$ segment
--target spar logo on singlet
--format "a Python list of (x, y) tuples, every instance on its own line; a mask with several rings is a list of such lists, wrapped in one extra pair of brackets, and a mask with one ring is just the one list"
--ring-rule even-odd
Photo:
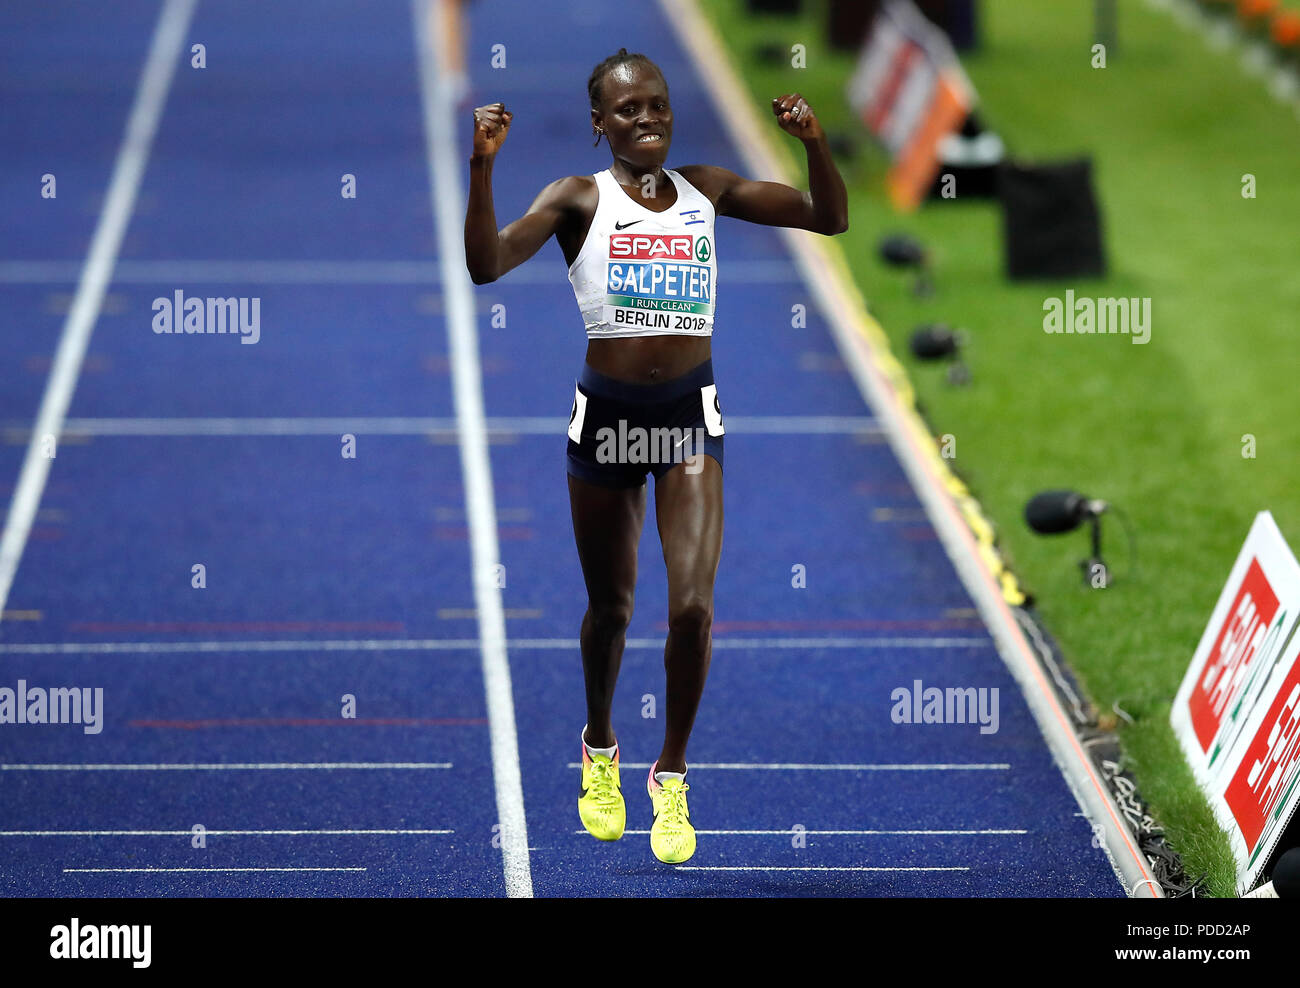
[(606, 302), (613, 310), (610, 320), (612, 325), (640, 326), (681, 331), (705, 330), (713, 311), (712, 243), (706, 235), (614, 233), (610, 236)]

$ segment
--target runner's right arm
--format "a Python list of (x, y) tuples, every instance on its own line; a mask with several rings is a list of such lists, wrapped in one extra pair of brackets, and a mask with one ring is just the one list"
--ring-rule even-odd
[(491, 179), (495, 157), (508, 132), (512, 116), (500, 102), (475, 108), (474, 150), (470, 160), (470, 179), (465, 230), (465, 247), (467, 267), (475, 284), (490, 283), (530, 258), (559, 230), (571, 208), (574, 178), (568, 177), (553, 181), (541, 191), (525, 215), (498, 232), (492, 196)]

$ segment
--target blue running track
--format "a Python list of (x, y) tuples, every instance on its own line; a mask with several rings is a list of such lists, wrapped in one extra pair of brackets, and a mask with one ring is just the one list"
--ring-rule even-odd
[[(7, 896), (506, 895), (463, 480), (412, 12), (407, 2), (199, 2), (197, 6), (20, 566), (0, 624), (0, 687), (102, 687), (104, 727), (0, 724), (0, 894)], [(728, 428), (725, 544), (717, 586), (714, 661), (690, 750), (691, 807), (700, 849), (686, 867), (666, 868), (650, 855), (645, 773), (661, 742), (666, 585), (652, 516), (642, 537), (640, 586), (616, 703), (630, 830), (620, 843), (593, 842), (576, 816), (583, 679), (576, 641), (585, 601), (569, 520), (563, 430), (586, 340), (557, 244), (475, 296), (532, 889), (536, 896), (1122, 896), (1124, 892), (815, 308), (801, 330), (779, 314), (811, 299), (775, 230), (722, 219), (718, 228), (720, 288), (714, 363)], [(54, 1), (0, 7), (2, 256), (0, 503), (9, 504), (126, 126), (161, 5)], [(744, 172), (688, 58), (661, 17), (628, 19), (616, 4), (489, 0), (469, 5), (470, 99), (456, 113), (461, 169), (470, 148), (469, 105), (504, 100), (515, 121), (494, 173), (498, 222), (509, 223), (552, 178), (606, 168), (609, 151), (591, 148), (584, 86), (592, 65), (623, 45), (656, 58), (672, 86), (677, 130), (669, 165), (706, 161)], [(184, 295), (260, 298), (260, 340), (153, 333), (153, 299)], [(999, 690), (999, 726), (894, 724), (891, 691), (914, 684)], [(488, 67), (491, 45), (506, 45), (507, 68)], [(191, 43), (206, 45), (207, 68), (190, 67)], [(43, 174), (57, 176), (57, 199), (39, 196)], [(357, 198), (340, 196), (342, 175), (356, 176)]]

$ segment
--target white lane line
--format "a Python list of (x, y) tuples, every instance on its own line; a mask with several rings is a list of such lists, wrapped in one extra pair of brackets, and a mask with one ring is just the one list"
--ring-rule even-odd
[[(113, 281), (118, 284), (148, 284), (173, 282), (271, 284), (438, 284), (439, 278), (435, 261), (385, 261), (167, 260), (122, 260), (115, 266)], [(23, 284), (61, 284), (75, 279), (75, 265), (66, 261), (9, 260), (0, 263), (0, 283)]]
[(759, 871), (782, 872), (942, 872), (969, 871), (970, 867), (962, 866), (846, 866), (842, 867), (820, 866), (797, 867), (791, 866), (690, 866), (676, 865), (674, 869), (684, 871)]
[[(205, 836), (401, 836), (446, 835), (455, 834), (454, 830), (344, 830), (340, 829), (290, 830), (224, 830), (208, 829), (203, 832)], [(0, 837), (134, 836), (176, 836), (193, 837), (194, 830), (36, 830), (26, 831), (16, 830), (12, 831), (0, 831)]]
[(215, 418), (102, 418), (68, 419), (64, 426), (64, 433), (85, 436), (282, 436), (358, 434), (379, 435), (422, 435), (432, 433), (452, 434), (456, 432), (456, 420), (452, 418), (417, 417)]
[[(447, 651), (479, 650), (482, 642), (478, 638), (432, 639), (202, 641), (156, 642), (15, 643), (0, 644), (0, 655), (60, 655), (308, 652)], [(935, 649), (992, 647), (992, 641), (985, 637), (923, 638), (876, 637), (798, 638), (745, 638), (735, 639), (714, 637), (712, 649), (724, 651), (826, 649)], [(579, 638), (506, 639), (514, 651), (559, 650), (573, 651), (579, 649)], [(626, 639), (625, 650), (663, 650), (664, 638)]]
[(84, 357), (134, 204), (196, 0), (167, 0), (159, 17), (102, 210), (61, 337), (0, 540), (0, 611), (2, 615), (40, 503), (53, 459), (46, 454), (43, 436), (59, 436), (79, 376)]
[[(717, 763), (689, 762), (688, 769), (723, 770), (804, 771), (945, 771), (978, 770), (1003, 771), (1011, 769), (1009, 763), (906, 763), (834, 764), (800, 763)], [(649, 769), (652, 763), (621, 762), (620, 767), (626, 769)], [(569, 762), (568, 769), (581, 768), (581, 762)]]
[(451, 769), (452, 763), (395, 762), (391, 763), (323, 763), (60, 763), (40, 763), (0, 764), (0, 771), (145, 771), (298, 770), (418, 770)]
[[(746, 836), (753, 835), (778, 835), (786, 837), (794, 835), (819, 836), (846, 835), (860, 836), (894, 835), (905, 836), (977, 836), (1026, 835), (1028, 830), (804, 830), (796, 831), (791, 829), (779, 830), (708, 830), (696, 829), (695, 834), (706, 835)], [(649, 835), (651, 830), (625, 830), (624, 835)], [(584, 829), (577, 829), (572, 832), (581, 835), (589, 833)], [(177, 834), (188, 835), (191, 831), (184, 831)]]
[(880, 427), (873, 416), (732, 416), (729, 421), (735, 421), (738, 432), (765, 434), (880, 434)]
[(459, 117), (446, 75), (433, 64), (432, 52), (445, 50), (440, 35), (440, 18), (433, 17), (429, 0), (411, 0), (423, 112), (430, 191), (437, 234), (437, 250), (442, 267), (454, 397), (470, 539), (472, 578), (481, 644), (481, 660), (487, 702), (493, 771), (506, 892), (509, 897), (532, 897), (532, 887), (526, 822), (502, 597), (495, 575), (500, 558), (478, 352), (474, 295), (464, 261), (463, 228), (466, 206), (462, 193), (462, 148), (453, 120)]
[(165, 642), (16, 643), (0, 645), (0, 655), (60, 654), (64, 655), (129, 654), (246, 653), (357, 651), (436, 651), (479, 650), (479, 640), (475, 638), (464, 639), (392, 640), (300, 640)]
[[(417, 285), (439, 285), (443, 279), (435, 261), (386, 261), (166, 260), (123, 260), (115, 265), (113, 280), (119, 284), (145, 284), (182, 282), (215, 283), (332, 285), (336, 284)], [(77, 281), (80, 265), (75, 261), (0, 261), (0, 284), (67, 284)], [(728, 282), (764, 284), (798, 282), (800, 275), (788, 261), (734, 259), (728, 256)], [(525, 265), (509, 273), (501, 282), (507, 284), (538, 284), (555, 287), (555, 279), (551, 270)]]
[[(441, 417), (357, 417), (197, 418), (71, 418), (64, 421), (61, 431), (62, 436), (143, 437), (205, 436), (295, 436), (356, 434), (416, 436), (427, 435), (451, 436), (459, 433), (457, 419)], [(746, 434), (798, 435), (878, 435), (881, 429), (874, 418), (867, 416), (731, 416), (727, 427)], [(485, 429), (488, 434), (555, 436), (564, 434), (568, 418), (553, 416), (485, 418)], [(1, 426), (7, 440), (29, 439), (34, 430), (23, 424), (7, 423)]]
[(167, 873), (190, 872), (213, 873), (248, 872), (363, 872), (368, 869), (364, 867), (183, 867), (171, 868), (142, 867), (138, 868), (62, 868), (63, 873)]

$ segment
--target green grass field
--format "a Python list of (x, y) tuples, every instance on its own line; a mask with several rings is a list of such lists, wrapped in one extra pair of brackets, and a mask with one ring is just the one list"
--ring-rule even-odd
[[(1300, 426), (1293, 341), (1300, 302), (1300, 182), (1300, 120), (1238, 66), (1238, 55), (1211, 51), (1200, 36), (1135, 0), (1119, 3), (1119, 44), (1104, 69), (1091, 68), (1092, 3), (988, 0), (980, 4), (981, 49), (964, 57), (985, 124), (1002, 136), (1012, 157), (1042, 161), (1091, 154), (1110, 271), (1103, 279), (1010, 284), (1002, 275), (1001, 214), (993, 201), (938, 201), (907, 217), (892, 212), (882, 190), (887, 161), (853, 117), (843, 90), (856, 58), (828, 50), (822, 2), (807, 0), (799, 18), (753, 17), (742, 0), (703, 0), (763, 110), (781, 92), (802, 92), (827, 129), (859, 137), (863, 152), (842, 166), (851, 199), (851, 228), (841, 239), (868, 304), (910, 372), (932, 430), (956, 436), (956, 467), (997, 527), (1004, 551), (1099, 710), (1116, 704), (1134, 720), (1120, 723), (1120, 737), (1142, 793), (1192, 875), (1206, 874), (1211, 895), (1234, 895), (1232, 853), (1183, 761), (1168, 722), (1171, 702), (1225, 578), (1257, 511), (1269, 508), (1293, 547), (1300, 546)], [(1122, 529), (1108, 519), (1105, 551), (1116, 581), (1106, 590), (1085, 590), (1076, 562), (1086, 554), (1085, 534), (1038, 538), (1022, 522), (1023, 504), (1039, 489), (1070, 486), (1124, 507), (1137, 529), (1141, 572), (1133, 574)], [(1151, 297), (1151, 341), (1138, 346), (1127, 336), (1051, 336), (1042, 330), (1044, 299), (1070, 289), (1078, 296)], [(906, 349), (914, 325), (931, 320), (969, 328), (973, 386), (950, 388), (941, 368), (917, 365)], [(909, 278), (876, 260), (877, 239), (890, 231), (912, 232), (932, 249), (939, 291), (928, 300), (912, 297)], [(762, 63), (754, 54), (762, 43), (807, 45), (807, 69)], [(1257, 199), (1242, 198), (1244, 174), (1256, 176)], [(1246, 434), (1255, 437), (1256, 458), (1242, 457)]]

